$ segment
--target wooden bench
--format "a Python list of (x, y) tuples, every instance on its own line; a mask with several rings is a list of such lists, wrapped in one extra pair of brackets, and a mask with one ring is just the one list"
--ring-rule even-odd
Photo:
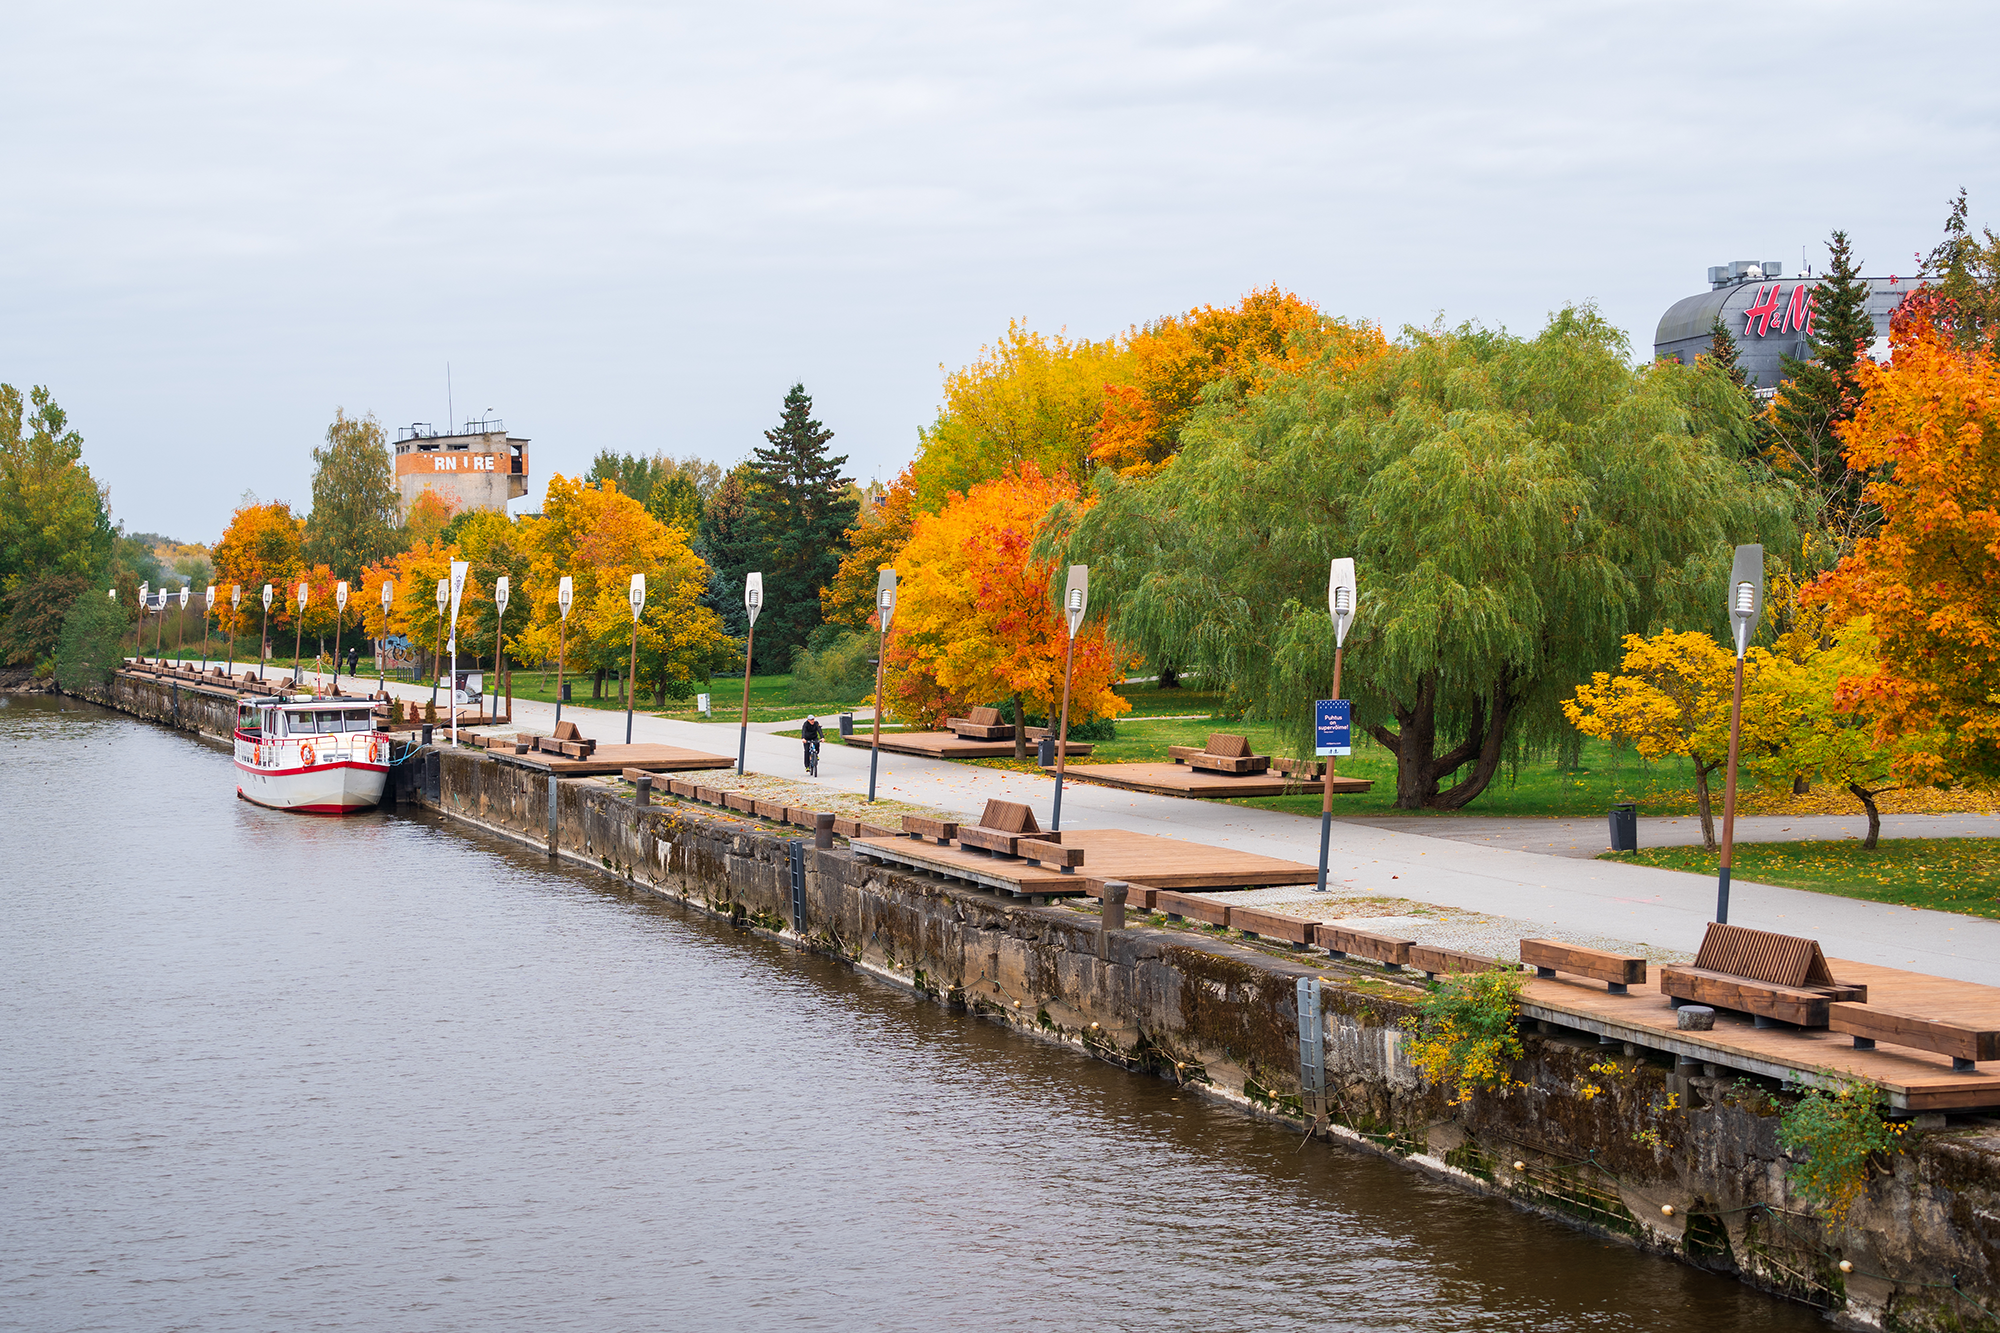
[(1647, 978), (1647, 960), (1641, 956), (1628, 956), (1547, 939), (1538, 938), (1520, 940), (1520, 957), (1523, 965), (1535, 967), (1537, 976), (1547, 978), (1562, 972), (1606, 982), (1610, 993), (1626, 994), (1632, 984), (1643, 984)]
[(930, 839), (941, 845), (949, 845), (956, 837), (958, 826), (955, 822), (906, 815), (901, 818), (902, 831), (917, 840)]
[(1334, 958), (1343, 958), (1352, 955), (1381, 962), (1390, 970), (1399, 970), (1410, 962), (1414, 941), (1385, 936), (1350, 928), (1321, 923), (1314, 927), (1314, 942), (1327, 949)]
[(1314, 782), (1322, 780), (1325, 774), (1325, 760), (1277, 758), (1271, 761), (1271, 768), (1280, 774), (1304, 782)]
[(1817, 941), (1711, 922), (1692, 966), (1661, 967), (1659, 987), (1675, 1004), (1696, 1003), (1750, 1013), (1759, 1027), (1782, 1021), (1808, 1027), (1826, 1027), (1830, 1003), (1847, 1001), (1866, 1002), (1867, 987), (1840, 983), (1831, 975)]
[(1879, 1041), (1950, 1056), (1954, 1072), (1975, 1072), (1977, 1062), (2000, 1059), (2000, 1029), (1975, 1028), (1952, 1020), (1908, 1014), (1861, 1003), (1841, 1001), (1828, 1004), (1827, 1025), (1832, 1031), (1850, 1035), (1855, 1049), (1874, 1049)]
[[(1160, 889), (1127, 881), (1127, 907), (1132, 910), (1149, 911), (1157, 910), (1156, 903)], [(1083, 891), (1086, 896), (1102, 899), (1105, 878), (1088, 878), (1083, 881)]]
[(949, 718), (945, 720), (945, 727), (962, 739), (990, 741), (1009, 740), (1014, 739), (1015, 727), (1011, 724), (1004, 723), (998, 710), (990, 707), (974, 707), (967, 718)]
[(1304, 919), (1248, 907), (1238, 907), (1231, 910), (1230, 925), (1252, 938), (1266, 938), (1290, 943), (1295, 950), (1302, 950), (1312, 943), (1314, 923)]
[(1084, 850), (1079, 847), (1064, 847), (1059, 841), (1060, 834), (1049, 834), (1039, 838), (1023, 838), (1016, 843), (1016, 854), (1035, 864), (1056, 866), (1062, 873), (1070, 874), (1084, 862)]
[(987, 802), (978, 824), (970, 827), (960, 826), (957, 831), (957, 839), (961, 847), (981, 849), (997, 855), (1014, 856), (1018, 845), (1023, 838), (1041, 838), (1045, 836), (1040, 828), (1031, 809), (1027, 804), (994, 799)]
[(1433, 979), (1442, 974), (1453, 975), (1482, 972), (1496, 969), (1513, 970), (1510, 966), (1490, 957), (1436, 946), (1413, 945), (1409, 951), (1408, 965), (1414, 969), (1423, 971), (1427, 978)]
[(1225, 733), (1211, 733), (1204, 747), (1170, 746), (1168, 752), (1173, 762), (1201, 770), (1227, 774), (1250, 774), (1264, 772), (1270, 765), (1270, 755), (1252, 755), (1247, 737)]
[(1225, 928), (1231, 924), (1233, 909), (1226, 903), (1182, 893), (1162, 890), (1155, 895), (1154, 909), (1165, 913), (1169, 921), (1190, 919)]

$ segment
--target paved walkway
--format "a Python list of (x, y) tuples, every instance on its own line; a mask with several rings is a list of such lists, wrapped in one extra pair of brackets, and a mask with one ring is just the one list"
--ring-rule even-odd
[[(1714, 884), (1705, 877), (1526, 850), (1535, 833), (1517, 829), (1515, 846), (1439, 835), (1440, 826), (1472, 820), (1401, 820), (1393, 829), (1345, 819), (1333, 831), (1330, 877), (1349, 891), (1416, 900), (1535, 923), (1544, 931), (1630, 941), (1672, 950), (1694, 950), (1715, 906)], [(1738, 924), (1817, 938), (1830, 955), (2000, 986), (2000, 922), (1774, 887), (1738, 880), (1733, 888), (1731, 920)], [(1276, 812), (1073, 783), (1063, 794), (1063, 820), (1072, 827), (1113, 827), (1318, 863), (1318, 822)], [(975, 815), (993, 797), (1029, 801), (1047, 823), (1054, 783), (1036, 775), (884, 753), (878, 779), (878, 795)], [(735, 755), (739, 728), (731, 723), (686, 723), (640, 715), (635, 717), (633, 739)], [(753, 728), (747, 742), (750, 769), (782, 776), (803, 775), (801, 743)], [(829, 743), (823, 748), (819, 785), (865, 793), (870, 753)], [(571, 704), (563, 712), (585, 735), (607, 743), (624, 741), (625, 716)], [(553, 705), (516, 700), (515, 722), (529, 729), (549, 730), (555, 721)], [(427, 688), (391, 685), (400, 697), (422, 700)], [(1579, 838), (1596, 835), (1592, 821), (1576, 821)]]
[[(1591, 860), (1609, 847), (1608, 819), (1564, 819), (1458, 816), (1359, 816), (1341, 820), (1348, 824), (1512, 850)], [(1858, 810), (1852, 815), (1774, 816), (1738, 816), (1733, 833), (1737, 842), (1863, 839), (1867, 830), (1866, 816)], [(2000, 814), (1950, 814), (1946, 815), (1884, 815), (1880, 834), (1885, 838), (2000, 837)], [(1637, 835), (1641, 847), (1700, 845), (1702, 838), (1698, 816), (1640, 818)], [(1718, 814), (1715, 825), (1720, 836), (1721, 820)]]

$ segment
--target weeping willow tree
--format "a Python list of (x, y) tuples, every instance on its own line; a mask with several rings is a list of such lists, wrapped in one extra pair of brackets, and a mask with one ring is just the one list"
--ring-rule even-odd
[(1216, 391), (1183, 433), (1181, 452), (1150, 480), (1098, 477), (1096, 504), (1051, 515), (1044, 549), (1093, 566), (1092, 592), (1108, 604), (1112, 636), (1138, 651), (1221, 683), (1250, 714), (1283, 722), (1301, 747), (1309, 743), (1311, 701), (1329, 689), (1334, 641), (1324, 597), (1330, 558), (1352, 554), (1360, 567), (1359, 614), (1348, 641), (1344, 683), (1360, 726), (1398, 757), (1397, 807), (1458, 809), (1490, 783), (1511, 740), (1548, 741), (1561, 725), (1557, 701), (1581, 678), (1614, 662), (1622, 635), (1668, 620), (1707, 626), (1735, 543), (1760, 540), (1783, 550), (1790, 498), (1737, 463), (1750, 433), (1748, 406), (1724, 374), (1710, 366), (1630, 365), (1624, 337), (1588, 308), (1563, 310), (1532, 340), (1477, 328), (1412, 332), (1358, 367), (1319, 363), (1273, 371), (1247, 395)]

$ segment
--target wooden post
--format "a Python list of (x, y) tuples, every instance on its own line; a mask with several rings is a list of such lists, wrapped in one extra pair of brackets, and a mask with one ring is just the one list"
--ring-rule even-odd
[(258, 678), (261, 683), (264, 678), (264, 667), (268, 657), (268, 605), (264, 608), (262, 627), (260, 631), (260, 659), (258, 671)]
[[(504, 623), (504, 609), (496, 615), (495, 678), (489, 697), (497, 697), (502, 683), (502, 627)], [(509, 690), (507, 705), (507, 720), (511, 722), (511, 690)], [(498, 709), (493, 709), (494, 720), (498, 721)]]
[(343, 610), (336, 604), (336, 637), (335, 652), (333, 660), (332, 693), (334, 697), (339, 697), (338, 680), (340, 660), (340, 650)]
[(1724, 825), (1719, 859), (1717, 913), (1717, 923), (1727, 923), (1729, 903), (1738, 764), (1740, 745), (1740, 724), (1744, 690), (1744, 656), (1739, 652), (1735, 667), (1725, 794)]
[(303, 607), (301, 607), (295, 620), (295, 652), (293, 686), (295, 690), (302, 682), (300, 663), (302, 640)]
[[(636, 692), (636, 635), (638, 619), (635, 614), (632, 628), (630, 661), (625, 686), (627, 713), (626, 745), (632, 744), (633, 721)], [(747, 674), (746, 676), (746, 700), (747, 698)]]
[[(1335, 756), (1329, 755), (1326, 759), (1324, 777), (1319, 867), (1317, 891), (1325, 892), (1327, 888), (1332, 800), (1335, 771)], [(1345, 647), (1337, 644), (1333, 675), (1332, 698), (1337, 701), (1340, 696)], [(1350, 735), (1352, 725), (1350, 717)]]
[(556, 695), (556, 706), (555, 721), (560, 724), (563, 698), (564, 670), (566, 653), (566, 616), (560, 619), (559, 640), (558, 681)]

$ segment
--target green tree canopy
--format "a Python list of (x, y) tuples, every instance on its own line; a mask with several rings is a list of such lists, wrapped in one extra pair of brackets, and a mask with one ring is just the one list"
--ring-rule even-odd
[[(745, 499), (755, 534), (762, 544), (765, 606), (758, 623), (758, 650), (769, 655), (758, 660), (785, 665), (822, 620), (820, 593), (837, 574), (859, 511), (851, 479), (842, 473), (847, 457), (831, 455), (826, 447), (834, 434), (812, 418), (812, 400), (801, 384), (794, 384), (785, 397), (780, 425), (764, 433), (767, 443), (754, 451)], [(737, 578), (735, 596), (740, 609), (741, 579)]]
[(400, 502), (393, 476), (386, 437), (373, 415), (351, 420), (340, 409), (327, 429), (325, 447), (313, 450), (312, 508), (306, 520), (305, 557), (309, 564), (325, 563), (341, 578), (356, 580), (364, 568), (398, 552), (404, 546), (400, 533)]
[(105, 496), (81, 461), (82, 436), (68, 426), (67, 417), (44, 386), (36, 386), (25, 396), (12, 385), (0, 384), (0, 617), (0, 655), (15, 665), (42, 661), (54, 647), (64, 613), (82, 589), (103, 579), (113, 537)]
[(1851, 468), (1837, 429), (1852, 417), (1861, 399), (1857, 370), (1874, 338), (1874, 326), (1866, 308), (1870, 290), (1844, 231), (1835, 230), (1828, 243), (1829, 263), (1825, 279), (1814, 289), (1810, 359), (1780, 358), (1784, 383), (1772, 405), (1765, 433), (1766, 456), (1776, 469), (1798, 482), (1804, 527), (1831, 540), (1835, 560), (1879, 522), (1879, 510), (1861, 500), (1867, 476)]
[(1217, 392), (1183, 434), (1183, 451), (1150, 482), (1098, 477), (1098, 503), (1080, 513), (1057, 511), (1043, 541), (1093, 568), (1092, 591), (1108, 604), (1113, 637), (1145, 656), (1199, 670), (1249, 712), (1286, 722), (1302, 746), (1310, 733), (1311, 701), (1329, 689), (1335, 641), (1325, 599), (1329, 559), (1352, 555), (1360, 567), (1360, 611), (1348, 643), (1344, 689), (1355, 702), (1357, 723), (1398, 756), (1398, 807), (1461, 808), (1490, 782), (1512, 737), (1555, 733), (1560, 695), (1615, 659), (1622, 635), (1674, 612), (1706, 625), (1733, 543), (1761, 539), (1784, 550), (1789, 500), (1738, 465), (1736, 440), (1748, 429), (1748, 403), (1714, 364), (1629, 366), (1626, 340), (1589, 308), (1563, 310), (1532, 340), (1475, 328), (1408, 332), (1390, 352), (1340, 376), (1318, 363), (1270, 372), (1261, 392), (1247, 399)]

